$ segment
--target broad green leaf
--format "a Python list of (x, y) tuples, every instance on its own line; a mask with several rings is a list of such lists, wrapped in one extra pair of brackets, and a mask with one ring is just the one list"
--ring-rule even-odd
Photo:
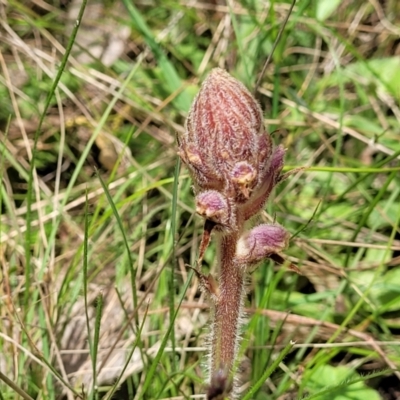
[(398, 212), (399, 207), (397, 203), (389, 203), (385, 200), (379, 202), (377, 206), (372, 212), (369, 217), (368, 221), (368, 225), (377, 229), (381, 229), (386, 227), (390, 227), (396, 219)]
[(320, 85), (325, 86), (334, 86), (338, 85), (340, 80), (343, 83), (359, 83), (368, 89), (368, 85), (376, 86), (378, 91), (388, 93), (395, 97), (396, 101), (400, 99), (400, 56), (394, 56), (385, 58), (368, 60), (369, 61), (357, 61), (341, 69), (340, 71), (336, 70), (328, 77), (320, 81)]
[(400, 310), (400, 287), (398, 283), (400, 280), (400, 268), (394, 268), (386, 273), (383, 277), (376, 282), (371, 289), (370, 293), (375, 305), (379, 308), (381, 308), (383, 312)]
[[(366, 294), (374, 306), (381, 314), (390, 311), (396, 311), (400, 310), (400, 287), (397, 282), (400, 282), (400, 269), (395, 268), (385, 273), (382, 277), (375, 278), (375, 271), (362, 271), (355, 272), (350, 275), (353, 282), (358, 287), (361, 292)], [(386, 259), (390, 258), (390, 252), (386, 258)], [(378, 262), (382, 260), (377, 258)], [(371, 284), (371, 280), (373, 280), (372, 286)]]
[[(357, 381), (357, 379), (360, 376), (349, 368), (343, 366), (339, 367), (335, 367), (328, 365), (322, 365), (315, 370), (309, 371), (308, 375), (312, 374), (308, 382), (307, 387), (311, 394), (322, 392), (320, 395), (311, 397), (314, 400), (369, 400), (380, 400), (379, 394), (374, 390), (367, 387), (363, 381)], [(353, 384), (351, 380), (355, 381)]]

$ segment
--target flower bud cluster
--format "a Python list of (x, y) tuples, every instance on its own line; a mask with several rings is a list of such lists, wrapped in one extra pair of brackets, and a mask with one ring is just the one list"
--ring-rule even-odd
[[(234, 398), (237, 385), (233, 375), (237, 351), (246, 273), (265, 258), (282, 261), (280, 254), (287, 246), (290, 235), (278, 224), (262, 224), (250, 230), (245, 230), (245, 223), (262, 210), (272, 190), (286, 175), (281, 175), (285, 151), (282, 146), (274, 147), (271, 138), (264, 130), (262, 112), (259, 105), (245, 86), (220, 68), (212, 70), (204, 82), (189, 111), (184, 134), (178, 138), (179, 155), (188, 168), (193, 179), (196, 198), (196, 212), (205, 219), (204, 230), (199, 253), (199, 267), (195, 271), (203, 291), (207, 293), (213, 305), (214, 321), (212, 325), (210, 361), (210, 376), (207, 399)], [(201, 261), (210, 240), (212, 232), (218, 233), (219, 275), (217, 280), (200, 272)]]
[[(246, 87), (222, 69), (217, 68), (212, 71), (204, 82), (191, 108), (186, 122), (185, 133), (179, 137), (179, 155), (188, 168), (193, 178), (196, 197), (196, 212), (207, 220), (212, 221), (214, 230), (224, 233), (233, 232), (242, 233), (243, 223), (261, 211), (273, 188), (279, 182), (285, 150), (280, 146), (274, 148), (270, 136), (265, 132), (261, 108)], [(264, 225), (244, 234), (238, 245), (236, 261), (241, 264), (254, 264), (273, 253), (282, 251), (287, 245), (288, 235), (279, 225)]]

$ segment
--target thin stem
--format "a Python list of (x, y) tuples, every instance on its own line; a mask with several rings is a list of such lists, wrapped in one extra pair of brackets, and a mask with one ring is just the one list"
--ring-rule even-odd
[(22, 398), (26, 400), (33, 400), (33, 398), (29, 396), (26, 392), (19, 387), (10, 379), (0, 371), (0, 380), (4, 382), (7, 385), (14, 390), (16, 394), (20, 395), (21, 397)]

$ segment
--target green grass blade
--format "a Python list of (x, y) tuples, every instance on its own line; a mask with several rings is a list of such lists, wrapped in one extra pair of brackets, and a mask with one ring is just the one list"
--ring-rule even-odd
[(104, 400), (110, 400), (114, 397), (113, 396), (118, 389), (119, 385), (133, 355), (138, 345), (139, 344), (140, 344), (142, 332), (145, 325), (146, 320), (147, 321), (148, 308), (147, 306), (144, 314), (143, 319), (143, 320), (137, 332), (135, 341), (127, 357), (124, 367), (123, 367), (119, 376), (111, 389), (104, 398)]
[[(182, 90), (183, 84), (173, 64), (168, 59), (159, 45), (156, 41), (153, 34), (131, 0), (122, 0), (131, 18), (133, 23), (139, 31), (144, 37), (149, 47), (156, 57), (161, 70), (164, 76), (164, 79), (170, 90), (170, 94)], [(188, 111), (191, 102), (191, 98), (184, 90), (182, 93), (178, 94), (174, 102), (181, 111)]]
[[(98, 177), (101, 184), (105, 193), (113, 213), (116, 220), (122, 236), (128, 262), (129, 269), (130, 273), (132, 294), (134, 308), (136, 309), (138, 304), (136, 286), (136, 268), (134, 267), (134, 263), (131, 255), (131, 251), (122, 221), (119, 214), (112, 197), (105, 183), (98, 173)], [(137, 320), (136, 323), (137, 326)]]
[(147, 372), (143, 386), (141, 392), (141, 399), (146, 394), (154, 378), (155, 373), (161, 359), (164, 350), (170, 337), (171, 332), (174, 328), (174, 324), (185, 295), (189, 287), (189, 285), (193, 276), (193, 271), (191, 271), (189, 275), (177, 308), (172, 320), (172, 323), (170, 323), (168, 329), (163, 338), (159, 349), (156, 355)]
[[(175, 268), (174, 268), (176, 260), (175, 252), (176, 244), (176, 235), (177, 207), (178, 191), (179, 181), (180, 163), (180, 159), (178, 158), (175, 169), (174, 177), (173, 194), (172, 202), (171, 219), (171, 236), (173, 253), (171, 267), (169, 287), (169, 297), (170, 325), (174, 324), (173, 323), (173, 317), (175, 314)], [(172, 330), (171, 335), (171, 343), (173, 351), (172, 354), (172, 359), (173, 373), (177, 372), (177, 364), (175, 354), (175, 349), (176, 343), (175, 336), (175, 332), (176, 331)]]
[(296, 343), (293, 342), (289, 342), (285, 347), (279, 354), (277, 358), (274, 361), (269, 368), (266, 369), (264, 373), (251, 389), (249, 390), (243, 398), (243, 400), (249, 400), (253, 398), (253, 397), (262, 386), (264, 383), (268, 378), (276, 369), (283, 360), (289, 353), (292, 349), (294, 344)]
[(93, 348), (93, 353), (92, 351), (93, 356), (92, 360), (93, 372), (93, 384), (91, 397), (97, 399), (98, 399), (97, 384), (97, 355), (99, 347), (100, 337), (101, 320), (102, 316), (103, 308), (103, 297), (102, 293), (99, 293), (96, 298), (95, 307), (96, 305), (96, 311), (94, 331)]
[[(0, 371), (0, 380), (1, 380), (11, 388), (17, 394), (23, 399), (26, 400), (33, 400), (33, 398), (28, 395), (25, 391), (20, 388), (10, 379)], [(0, 393), (1, 395), (1, 391)]]
[(25, 255), (26, 259), (25, 276), (25, 302), (29, 302), (31, 294), (30, 292), (32, 272), (31, 259), (31, 248), (32, 226), (31, 228), (32, 218), (33, 186), (34, 182), (35, 160), (37, 156), (37, 145), (44, 121), (57, 87), (65, 69), (81, 23), (86, 6), (88, 0), (82, 0), (76, 24), (73, 29), (60, 65), (55, 78), (46, 99), (43, 112), (41, 113), (38, 126), (35, 132), (32, 153), (32, 157), (30, 161), (30, 166), (28, 179), (27, 200), (26, 226), (25, 243)]

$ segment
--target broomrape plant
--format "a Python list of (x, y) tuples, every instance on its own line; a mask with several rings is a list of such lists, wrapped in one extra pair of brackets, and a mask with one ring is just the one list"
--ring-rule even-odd
[[(206, 220), (199, 252), (199, 259), (196, 271), (202, 291), (206, 292), (212, 304), (213, 314), (209, 363), (208, 399), (236, 398), (235, 359), (237, 355), (246, 276), (260, 261), (269, 258), (282, 263), (280, 254), (288, 245), (289, 233), (279, 224), (262, 224), (248, 230), (247, 222), (262, 210), (273, 188), (287, 176), (281, 173), (285, 151), (282, 146), (275, 147), (264, 128), (261, 108), (246, 87), (223, 70), (218, 68), (212, 70), (204, 82), (190, 109), (185, 126), (185, 133), (178, 138), (179, 155), (189, 170), (194, 183), (196, 212)], [(201, 273), (201, 262), (211, 238), (212, 232), (216, 240), (218, 253), (218, 279)]]

